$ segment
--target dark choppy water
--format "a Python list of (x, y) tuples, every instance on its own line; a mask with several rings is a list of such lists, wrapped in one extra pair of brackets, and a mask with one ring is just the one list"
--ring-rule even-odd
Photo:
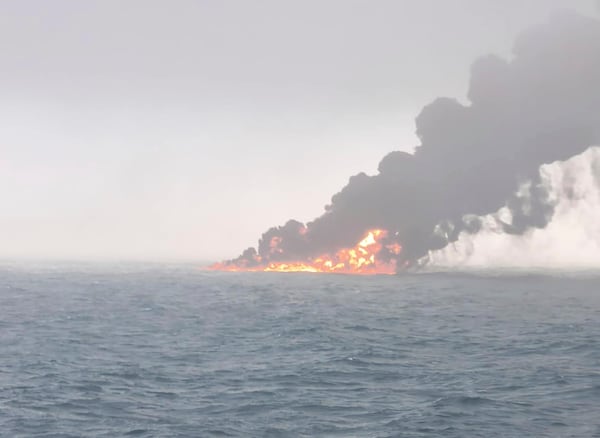
[(442, 274), (368, 278), (298, 274), (208, 274), (187, 266), (5, 266), (0, 267), (0, 435), (10, 437), (57, 436), (204, 436), (477, 437), (600, 437), (600, 276), (475, 276)]

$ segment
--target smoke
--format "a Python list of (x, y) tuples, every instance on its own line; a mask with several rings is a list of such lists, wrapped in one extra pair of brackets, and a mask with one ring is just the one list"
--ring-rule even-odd
[(300, 260), (355, 244), (368, 228), (389, 229), (389, 236), (402, 244), (403, 250), (398, 257), (401, 265), (414, 262), (432, 251), (439, 250), (454, 242), (466, 231), (473, 233), (486, 227), (485, 216), (504, 207), (511, 219), (498, 223), (507, 239), (527, 232), (532, 228), (544, 228), (552, 218), (558, 205), (539, 171), (541, 165), (567, 159), (600, 142), (600, 21), (565, 11), (554, 15), (545, 22), (522, 33), (515, 42), (511, 61), (492, 55), (484, 56), (472, 64), (467, 106), (452, 98), (441, 97), (425, 107), (416, 119), (416, 131), (421, 143), (412, 154), (396, 151), (384, 157), (378, 166), (378, 174), (371, 176), (361, 173), (351, 177), (347, 185), (332, 198), (323, 215), (305, 225), (293, 219), (283, 226), (270, 228), (260, 239), (257, 250), (250, 249), (230, 263), (246, 265), (276, 261)]
[[(558, 162), (542, 166), (539, 172), (539, 183), (545, 190), (548, 195), (548, 202), (552, 204), (554, 212), (553, 218), (544, 229), (533, 228), (520, 235), (506, 233), (503, 223), (511, 220), (511, 210), (506, 206), (495, 213), (479, 218), (482, 224), (480, 231), (472, 234), (465, 231), (460, 234), (458, 240), (441, 250), (432, 252), (420, 262), (432, 268), (530, 267), (567, 267), (600, 268), (600, 224), (597, 220), (600, 216), (600, 147), (592, 147), (581, 154), (563, 162)], [(525, 188), (517, 195), (526, 206), (531, 201), (530, 192)]]

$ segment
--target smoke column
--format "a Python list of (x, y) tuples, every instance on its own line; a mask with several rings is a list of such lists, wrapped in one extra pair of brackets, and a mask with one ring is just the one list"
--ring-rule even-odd
[[(591, 147), (583, 153), (563, 162), (558, 162), (542, 166), (539, 172), (540, 184), (548, 194), (548, 199), (554, 210), (553, 218), (544, 229), (533, 228), (520, 235), (506, 233), (502, 224), (510, 219), (511, 211), (505, 206), (495, 213), (481, 217), (482, 227), (478, 233), (472, 234), (465, 232), (461, 233), (457, 241), (440, 250), (432, 252), (421, 261), (431, 268), (473, 268), (490, 267), (513, 268), (530, 267), (539, 268), (600, 268), (600, 186), (600, 147)], [(521, 196), (524, 206), (529, 202), (528, 196), (530, 192), (526, 184), (517, 196)]]
[(378, 174), (371, 176), (361, 173), (351, 177), (347, 185), (332, 198), (323, 215), (305, 225), (293, 220), (263, 233), (256, 249), (250, 248), (239, 257), (226, 263), (239, 266), (251, 266), (274, 262), (306, 259), (355, 245), (368, 229), (387, 229), (387, 239), (403, 246), (400, 254), (383, 254), (387, 258), (395, 258), (399, 266), (410, 266), (432, 251), (440, 250), (467, 233), (476, 233), (487, 226), (485, 216), (504, 207), (506, 220), (497, 222), (505, 235), (521, 235), (533, 228), (545, 228), (561, 204), (556, 202), (554, 187), (543, 183), (540, 165), (566, 160), (600, 141), (600, 24), (598, 20), (566, 11), (555, 14), (545, 22), (524, 32), (515, 41), (512, 60), (505, 60), (491, 54), (476, 60), (472, 66), (468, 95), (469, 105), (464, 105), (455, 99), (442, 97), (427, 105), (416, 118), (416, 130), (420, 143), (413, 154), (397, 151), (389, 153), (379, 164)]

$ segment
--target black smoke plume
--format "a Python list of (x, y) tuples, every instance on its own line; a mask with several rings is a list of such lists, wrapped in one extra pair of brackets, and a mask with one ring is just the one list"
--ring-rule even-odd
[[(492, 55), (479, 58), (472, 66), (468, 96), (469, 106), (450, 98), (439, 98), (424, 108), (416, 119), (416, 132), (421, 143), (413, 154), (397, 151), (389, 153), (380, 162), (377, 175), (371, 176), (361, 173), (351, 177), (347, 185), (333, 197), (324, 214), (306, 225), (294, 220), (270, 229), (262, 235), (257, 250), (250, 248), (230, 263), (246, 266), (289, 260), (302, 260), (355, 244), (367, 229), (382, 228), (402, 244), (403, 250), (399, 257), (399, 267), (412, 263), (432, 250), (439, 249), (456, 239), (461, 231), (477, 231), (479, 223), (465, 218), (492, 213), (507, 204), (512, 211), (512, 222), (504, 224), (507, 232), (520, 233), (531, 227), (545, 227), (554, 212), (546, 192), (536, 181), (539, 165), (569, 158), (600, 142), (600, 24), (598, 20), (565, 11), (554, 15), (546, 22), (521, 34), (514, 45), (513, 58), (508, 61)], [(525, 181), (530, 181), (526, 206), (520, 197), (513, 195)]]

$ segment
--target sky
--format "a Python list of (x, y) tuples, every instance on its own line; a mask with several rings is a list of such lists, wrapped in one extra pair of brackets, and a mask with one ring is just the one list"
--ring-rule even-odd
[(554, 10), (568, 7), (590, 16), (598, 13), (594, 0), (376, 0), (233, 1), (79, 0), (3, 0), (0, 5), (0, 258), (184, 260), (210, 261), (237, 255), (270, 226), (281, 224), (291, 217), (305, 222), (321, 214), (331, 197), (357, 172), (375, 173), (380, 159), (391, 150), (411, 151), (418, 144), (413, 120), (424, 106), (439, 96), (453, 96), (466, 103), (470, 64), (480, 55), (494, 53), (509, 59), (515, 36), (522, 30), (545, 19)]

